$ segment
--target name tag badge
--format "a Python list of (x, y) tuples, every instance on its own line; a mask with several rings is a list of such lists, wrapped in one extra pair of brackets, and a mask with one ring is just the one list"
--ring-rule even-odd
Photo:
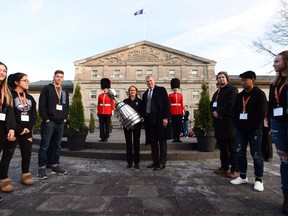
[(213, 102), (212, 106), (215, 107), (217, 107), (217, 102)]
[(4, 113), (0, 113), (0, 121), (5, 121), (6, 119), (6, 114)]
[(29, 115), (21, 115), (21, 121), (28, 122), (29, 122)]
[(274, 108), (273, 111), (273, 116), (282, 116), (283, 114), (283, 107), (276, 107), (278, 108)]
[(248, 113), (240, 113), (239, 119), (242, 120), (247, 120), (248, 118)]
[(56, 104), (56, 110), (62, 111), (63, 110), (63, 106), (58, 104)]

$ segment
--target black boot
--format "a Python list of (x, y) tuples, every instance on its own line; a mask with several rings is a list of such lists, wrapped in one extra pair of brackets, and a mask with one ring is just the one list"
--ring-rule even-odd
[(284, 200), (282, 207), (282, 213), (286, 215), (288, 215), (288, 189), (281, 189), (283, 190), (283, 194)]

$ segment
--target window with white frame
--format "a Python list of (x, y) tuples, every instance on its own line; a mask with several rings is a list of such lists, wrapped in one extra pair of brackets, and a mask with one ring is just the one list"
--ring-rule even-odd
[(175, 70), (169, 70), (169, 78), (175, 78)]
[(189, 78), (197, 78), (198, 76), (198, 70), (193, 70), (193, 68), (190, 72), (189, 70)]
[(153, 74), (153, 70), (152, 69), (148, 69), (146, 72), (146, 76), (152, 76)]
[(143, 73), (142, 69), (137, 69), (136, 72), (136, 78), (142, 78)]
[(121, 73), (120, 75), (120, 71), (121, 70), (118, 69), (114, 70), (114, 77), (120, 77)]
[(200, 99), (200, 95), (199, 91), (193, 91), (192, 94), (192, 100), (195, 101), (199, 100)]
[(90, 93), (90, 99), (97, 99), (97, 91), (95, 90), (91, 90)]
[(98, 77), (98, 70), (93, 70), (92, 69), (91, 74), (92, 79), (94, 76), (94, 78)]

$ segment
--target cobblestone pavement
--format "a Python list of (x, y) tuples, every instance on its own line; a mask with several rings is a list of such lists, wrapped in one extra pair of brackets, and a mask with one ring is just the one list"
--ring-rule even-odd
[(184, 215), (232, 215), (281, 215), (282, 193), (280, 187), (279, 162), (278, 158), (275, 154), (272, 162), (265, 162), (264, 192), (253, 192), (253, 164), (250, 156), (248, 161), (249, 171), (248, 176), (249, 184), (235, 186), (229, 183), (230, 179), (224, 176), (214, 174), (214, 170), (219, 167), (219, 159), (206, 159), (199, 161), (168, 161), (165, 169), (158, 171), (154, 171), (145, 167), (151, 162), (147, 161), (141, 162), (140, 171), (133, 168), (127, 170), (125, 161), (92, 159), (69, 157), (61, 157), (61, 166), (67, 170), (68, 174), (64, 176), (52, 175), (48, 169), (48, 179), (39, 181), (36, 177), (37, 171), (37, 154), (33, 152), (31, 164), (31, 171), (35, 178), (35, 185), (31, 186), (22, 185), (19, 181), (20, 175), (20, 165), (21, 157), (17, 148), (10, 167), (10, 174), (15, 189), (13, 193), (0, 193), (4, 199), (0, 204), (0, 215), (59, 215), (63, 216), (70, 215), (113, 215), (117, 216), (140, 215)]

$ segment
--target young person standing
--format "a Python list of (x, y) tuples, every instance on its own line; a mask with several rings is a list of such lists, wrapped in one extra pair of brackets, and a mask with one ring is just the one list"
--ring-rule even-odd
[(239, 173), (237, 158), (237, 152), (236, 148), (235, 137), (236, 129), (233, 123), (232, 116), (232, 110), (234, 102), (238, 92), (237, 88), (230, 84), (228, 74), (225, 72), (219, 72), (217, 75), (217, 79), (218, 89), (213, 95), (210, 108), (212, 113), (215, 136), (220, 152), (220, 156), (221, 166), (214, 172), (217, 174), (227, 174), (229, 178), (234, 178), (238, 177)]
[[(12, 96), (14, 101), (14, 111), (16, 122), (15, 132), (17, 140), (13, 142), (11, 141), (4, 147), (3, 152), (3, 156), (0, 163), (0, 180), (3, 181), (8, 178), (8, 169), (13, 155), (16, 147), (17, 142), (19, 143), (22, 159), (21, 165), (22, 173), (20, 179), (21, 183), (25, 185), (33, 185), (34, 181), (32, 175), (29, 171), (31, 157), (32, 147), (32, 129), (36, 122), (37, 117), (36, 108), (36, 103), (33, 97), (27, 92), (29, 88), (29, 81), (27, 75), (23, 73), (17, 73), (9, 75), (8, 80), (8, 84), (11, 89)], [(1, 188), (2, 191), (7, 192), (12, 192), (14, 189), (12, 185), (13, 184), (9, 184)]]
[(288, 137), (288, 50), (280, 52), (274, 59), (274, 63), (273, 66), (277, 74), (275, 79), (270, 86), (269, 97), (269, 108), (270, 124), (272, 135), (277, 151), (277, 153), (280, 158), (280, 165), (281, 183), (284, 199), (282, 207), (282, 212), (288, 216), (288, 147), (287, 143)]
[[(13, 99), (10, 91), (7, 84), (7, 72), (8, 68), (7, 67), (4, 63), (0, 62), (0, 153), (7, 145), (7, 140), (10, 141), (14, 141), (16, 140), (15, 135), (15, 129), (16, 125), (14, 113), (13, 108)], [(3, 178), (0, 182), (1, 189), (6, 187), (11, 188), (11, 179), (7, 178)], [(0, 201), (4, 200), (0, 196)], [(1, 157), (4, 157), (3, 153)], [(0, 172), (2, 171), (1, 169)]]
[(263, 122), (267, 112), (267, 101), (265, 93), (261, 89), (254, 85), (256, 78), (256, 74), (252, 71), (247, 71), (239, 75), (241, 79), (241, 84), (243, 88), (242, 92), (237, 95), (233, 109), (233, 120), (237, 129), (236, 134), (236, 138), (238, 161), (239, 166), (240, 176), (229, 182), (232, 184), (237, 185), (241, 184), (248, 183), (247, 172), (247, 159), (246, 154), (248, 143), (250, 147), (250, 153), (253, 159), (255, 180), (254, 185), (254, 190), (260, 192), (264, 190), (263, 178), (264, 164), (261, 148), (262, 142), (262, 130)]
[(47, 163), (47, 153), (48, 147), (51, 151), (51, 169), (51, 173), (61, 175), (67, 174), (67, 171), (61, 168), (59, 164), (62, 138), (64, 130), (64, 125), (67, 120), (68, 116), (69, 108), (69, 94), (67, 90), (63, 89), (62, 84), (64, 80), (64, 72), (61, 70), (56, 70), (54, 73), (53, 82), (44, 87), (41, 92), (39, 100), (39, 112), (42, 119), (41, 126), (41, 140), (39, 145), (38, 158), (38, 178), (42, 180), (47, 179), (47, 175), (45, 170)]

